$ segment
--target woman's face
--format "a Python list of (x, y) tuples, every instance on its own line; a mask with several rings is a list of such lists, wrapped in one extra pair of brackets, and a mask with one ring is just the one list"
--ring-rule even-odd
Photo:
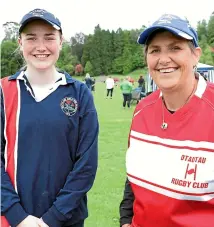
[(31, 67), (37, 70), (45, 70), (50, 68), (54, 66), (59, 57), (59, 55), (62, 45), (62, 40), (60, 32), (47, 23), (41, 20), (37, 20), (28, 23), (25, 27), (23, 31), (19, 40), (19, 44), (28, 67)]
[(155, 35), (151, 41), (148, 46), (147, 58), (147, 62), (150, 74), (157, 85), (161, 90), (165, 90), (185, 87), (185, 85), (188, 85), (189, 80), (193, 75), (193, 69), (197, 64), (200, 57), (201, 51), (199, 47), (195, 49), (194, 54), (191, 50), (187, 40), (178, 37), (167, 31), (164, 31)]

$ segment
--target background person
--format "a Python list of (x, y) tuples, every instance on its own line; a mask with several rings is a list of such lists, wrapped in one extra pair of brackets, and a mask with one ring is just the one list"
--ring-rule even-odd
[(108, 97), (110, 93), (110, 98), (112, 99), (114, 87), (115, 83), (113, 78), (110, 76), (109, 75), (105, 82), (106, 84), (106, 89), (107, 91), (106, 96), (106, 100)]
[(55, 66), (63, 43), (61, 24), (59, 20), (52, 14), (42, 9), (35, 9), (23, 16), (20, 25), (18, 42), (26, 63), (27, 68), (1, 80), (1, 216), (1, 226), (34, 227), (59, 227), (63, 226), (78, 227), (83, 227), (88, 214), (87, 207), (87, 193), (93, 184), (97, 168), (97, 155), (98, 121), (92, 95), (84, 83), (77, 81), (65, 72), (58, 72)]
[(132, 91), (133, 87), (131, 83), (129, 81), (129, 77), (126, 77), (122, 83), (121, 82), (120, 88), (122, 92), (123, 98), (123, 108), (127, 107), (126, 106), (126, 104), (128, 108), (130, 108), (131, 96)]
[(95, 87), (96, 81), (95, 77), (91, 77), (92, 83), (91, 90), (95, 92)]
[(145, 89), (145, 81), (142, 75), (141, 75), (138, 80), (138, 87), (141, 88), (140, 99), (145, 97), (146, 96)]
[(145, 87), (145, 81), (142, 75), (141, 75), (138, 80), (138, 87)]
[(91, 91), (92, 89), (93, 82), (89, 73), (87, 73), (85, 77), (85, 83), (89, 90)]
[[(159, 89), (151, 94), (137, 105), (132, 122), (129, 139), (129, 147), (126, 158), (126, 164), (128, 179), (125, 185), (124, 196), (120, 206), (120, 222), (123, 227), (135, 226), (142, 227), (181, 227), (193, 227), (197, 226), (204, 227), (214, 227), (214, 199), (213, 195), (214, 187), (214, 166), (209, 164), (214, 162), (214, 84), (209, 83), (199, 74), (194, 71), (202, 52), (198, 45), (197, 34), (187, 20), (174, 15), (164, 15), (148, 28), (143, 31), (139, 37), (138, 42), (145, 45), (145, 55), (150, 75)], [(207, 223), (204, 222), (206, 216)]]

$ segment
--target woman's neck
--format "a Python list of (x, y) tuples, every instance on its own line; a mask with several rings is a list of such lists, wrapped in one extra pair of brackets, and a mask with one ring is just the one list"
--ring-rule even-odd
[(172, 111), (176, 111), (181, 108), (187, 103), (188, 103), (191, 98), (194, 94), (197, 88), (197, 86), (198, 80), (194, 78), (191, 82), (191, 83), (186, 84), (186, 87), (178, 90), (168, 92), (166, 91), (162, 91), (163, 95), (163, 100), (165, 105), (168, 110)]
[(48, 70), (42, 71), (35, 70), (29, 67), (28, 67), (25, 72), (26, 75), (31, 85), (45, 85), (53, 83), (57, 80), (58, 76), (58, 73), (55, 67), (52, 68)]

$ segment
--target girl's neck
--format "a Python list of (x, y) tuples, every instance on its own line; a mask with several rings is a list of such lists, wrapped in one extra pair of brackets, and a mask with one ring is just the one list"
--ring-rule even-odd
[(28, 67), (25, 72), (26, 75), (31, 85), (45, 85), (55, 83), (55, 82), (58, 78), (59, 77), (59, 73), (57, 71), (55, 67), (52, 68), (48, 70), (42, 71), (35, 70), (29, 67)]

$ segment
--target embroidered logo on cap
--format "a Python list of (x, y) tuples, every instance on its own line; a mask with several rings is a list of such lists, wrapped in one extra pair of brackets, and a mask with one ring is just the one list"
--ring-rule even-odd
[(157, 24), (161, 24), (162, 23), (167, 24), (167, 23), (171, 24), (171, 21), (174, 19), (176, 19), (176, 17), (172, 15), (167, 14), (165, 15), (164, 15), (158, 19)]
[(43, 17), (45, 13), (47, 13), (45, 10), (41, 9), (36, 9), (32, 11), (28, 14), (33, 14), (31, 15), (36, 16)]
[(71, 116), (75, 114), (77, 110), (78, 106), (77, 100), (71, 97), (66, 97), (64, 98), (63, 98), (60, 104), (62, 110), (67, 116)]

